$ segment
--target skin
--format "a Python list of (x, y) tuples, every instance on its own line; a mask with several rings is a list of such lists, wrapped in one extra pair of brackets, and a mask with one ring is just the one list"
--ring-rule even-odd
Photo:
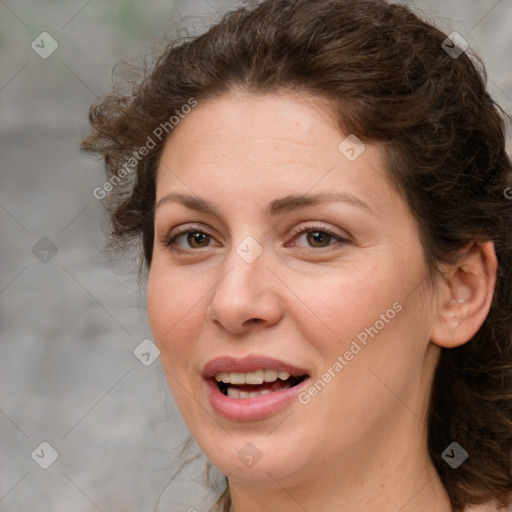
[[(166, 143), (157, 176), (154, 253), (148, 280), (148, 316), (171, 392), (193, 437), (213, 464), (229, 478), (233, 512), (322, 510), (352, 512), (378, 510), (382, 512), (451, 511), (450, 501), (427, 453), (425, 424), (427, 401), (441, 347), (453, 347), (467, 342), (483, 322), (489, 309), (495, 282), (496, 260), (492, 242), (467, 248), (458, 265), (445, 268), (435, 287), (429, 284), (416, 221), (387, 180), (382, 149), (370, 144), (354, 162), (337, 149), (345, 137), (331, 120), (319, 100), (281, 93), (258, 95), (234, 91), (217, 99), (202, 102), (176, 127)], [(296, 401), (284, 411), (264, 420), (244, 422), (228, 420), (216, 414), (209, 403), (201, 372), (206, 362), (220, 355), (264, 354), (308, 369), (313, 381), (317, 381), (349, 347), (358, 334), (373, 325), (397, 302), (403, 308), (306, 406)], [(271, 217), (264, 212), (268, 202), (294, 194), (302, 196), (336, 191), (352, 194), (368, 205), (370, 210), (345, 202), (324, 202)], [(204, 213), (163, 198), (173, 192), (200, 198), (213, 204), (218, 214)], [(235, 250), (248, 235), (257, 240), (264, 252), (252, 263), (245, 262)], [(263, 456), (255, 465), (248, 469), (236, 454), (250, 441)], [(206, 233), (209, 237), (182, 235), (170, 248), (165, 243), (178, 227)], [(349, 242), (341, 242), (336, 238), (314, 233), (326, 228)], [(312, 226), (309, 234), (295, 234)]]

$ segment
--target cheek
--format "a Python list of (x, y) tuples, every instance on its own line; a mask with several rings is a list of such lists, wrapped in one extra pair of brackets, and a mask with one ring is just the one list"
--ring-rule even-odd
[[(409, 414), (409, 408), (420, 413), (421, 398), (427, 391), (421, 376), (424, 370), (425, 352), (428, 345), (428, 317), (420, 294), (407, 294), (402, 287), (389, 288), (383, 295), (379, 287), (350, 287), (346, 281), (343, 286), (333, 287), (332, 293), (338, 293), (339, 305), (328, 315), (329, 302), (317, 303), (319, 315), (337, 334), (321, 335), (328, 330), (314, 329), (311, 323), (307, 335), (311, 343), (320, 355), (323, 363), (318, 369), (317, 379), (302, 397), (304, 409), (318, 424), (327, 425), (323, 436), (344, 449), (348, 449), (347, 441), (362, 437), (375, 435), (375, 430), (390, 418), (402, 413)], [(340, 439), (339, 432), (344, 432), (345, 436)]]
[(200, 299), (207, 300), (201, 290), (197, 290), (193, 283), (187, 280), (178, 272), (162, 271), (157, 268), (152, 268), (148, 277), (147, 298), (148, 319), (155, 342), (161, 352), (162, 361), (167, 368), (176, 368), (184, 361), (188, 360), (187, 356), (194, 348), (194, 342), (203, 323), (200, 318), (204, 315), (203, 310), (206, 304)]
[(171, 393), (177, 406), (184, 418), (188, 418), (191, 409), (190, 396), (190, 391), (184, 392), (184, 385), (191, 373), (189, 365), (197, 351), (197, 340), (199, 336), (199, 330), (203, 324), (204, 313), (200, 313), (205, 304), (198, 301), (198, 294), (192, 292), (196, 289), (180, 277), (179, 273), (167, 270), (161, 271), (153, 266), (148, 277), (147, 296), (148, 318), (154, 341), (160, 350), (160, 360)]
[[(403, 283), (393, 278), (393, 269), (385, 268), (383, 261), (379, 269), (372, 265), (355, 269), (339, 269), (339, 272), (332, 272), (324, 277), (312, 280), (299, 275), (294, 278), (296, 292), (300, 300), (296, 300), (294, 318), (301, 323), (301, 329), (305, 335), (325, 356), (343, 354), (350, 346), (352, 341), (360, 334), (363, 341), (367, 329), (371, 328), (376, 322), (379, 331), (388, 329), (397, 313), (392, 306), (403, 298)], [(383, 324), (382, 313), (390, 321)]]

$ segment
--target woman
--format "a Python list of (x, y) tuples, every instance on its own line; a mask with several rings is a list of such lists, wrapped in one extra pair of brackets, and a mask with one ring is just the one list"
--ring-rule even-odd
[(471, 60), (459, 35), (448, 36), (421, 20), (407, 8), (379, 0), (267, 0), (252, 8), (231, 12), (202, 36), (167, 47), (152, 71), (129, 95), (112, 94), (91, 109), (92, 133), (84, 140), (83, 149), (103, 155), (113, 188), (109, 197), (115, 238), (140, 240), (148, 275), (148, 316), (171, 392), (192, 435), (211, 463), (226, 476), (227, 487), (215, 511), (452, 511), (503, 510), (510, 505), (512, 429), (512, 202), (506, 197), (512, 181), (510, 161), (505, 151), (504, 120), (487, 92), (478, 59)]

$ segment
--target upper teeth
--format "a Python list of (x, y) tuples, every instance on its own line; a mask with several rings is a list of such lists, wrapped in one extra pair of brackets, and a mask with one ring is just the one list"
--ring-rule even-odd
[(282, 371), (278, 371), (270, 369), (265, 369), (252, 372), (243, 373), (237, 372), (226, 373), (220, 372), (215, 375), (216, 381), (225, 383), (229, 383), (237, 385), (250, 384), (258, 385), (264, 382), (275, 382), (278, 378), (281, 380), (286, 380), (290, 377), (289, 373)]

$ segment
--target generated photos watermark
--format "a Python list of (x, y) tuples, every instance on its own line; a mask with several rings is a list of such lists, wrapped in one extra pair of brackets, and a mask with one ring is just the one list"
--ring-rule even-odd
[(100, 187), (95, 188), (93, 192), (94, 197), (99, 200), (105, 199), (109, 193), (137, 168), (138, 163), (144, 159), (157, 145), (160, 142), (187, 116), (198, 103), (196, 99), (190, 98), (186, 104), (182, 105), (180, 109), (175, 110), (175, 113), (165, 123), (161, 123), (152, 133), (152, 135), (148, 136), (145, 144), (133, 152), (133, 156), (112, 176)]
[(353, 340), (349, 349), (345, 351), (343, 355), (338, 355), (337, 359), (333, 363), (320, 378), (315, 381), (308, 389), (299, 393), (298, 400), (301, 404), (306, 405), (326, 387), (354, 358), (358, 354), (368, 345), (369, 337), (373, 339), (376, 336), (390, 323), (403, 308), (399, 302), (395, 302), (386, 312), (380, 315), (379, 319), (375, 322), (373, 326), (366, 328), (357, 335), (357, 340)]

